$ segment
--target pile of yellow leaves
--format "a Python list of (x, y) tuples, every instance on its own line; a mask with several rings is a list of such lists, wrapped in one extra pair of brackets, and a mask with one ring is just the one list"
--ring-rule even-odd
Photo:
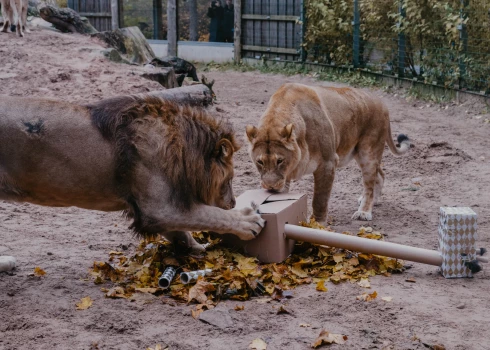
[[(142, 241), (136, 252), (130, 255), (117, 251), (111, 251), (107, 262), (95, 262), (91, 271), (95, 283), (100, 284), (110, 280), (115, 286), (109, 290), (102, 288), (108, 298), (128, 298), (137, 292), (165, 295), (184, 302), (198, 302), (202, 310), (212, 308), (220, 299), (246, 300), (253, 296), (266, 295), (278, 300), (290, 296), (289, 290), (299, 285), (315, 283), (318, 291), (328, 291), (324, 283), (328, 281), (338, 283), (345, 281), (365, 283), (370, 276), (381, 274), (387, 276), (392, 272), (402, 272), (403, 263), (395, 259), (349, 251), (337, 248), (298, 242), (292, 255), (284, 263), (260, 264), (256, 258), (248, 257), (219, 245), (220, 241), (219, 235), (214, 235), (199, 231), (193, 235), (201, 243), (209, 243), (206, 252), (199, 256), (180, 254), (175, 254), (174, 247), (164, 240)], [(179, 273), (185, 271), (191, 271), (212, 268), (212, 274), (200, 278), (196, 283), (184, 285), (180, 282)], [(177, 266), (177, 273), (169, 289), (165, 290), (158, 288), (158, 280), (166, 266)], [(371, 228), (361, 227), (358, 236), (373, 239), (381, 239), (382, 235)], [(326, 229), (314, 221), (302, 225), (319, 229)]]

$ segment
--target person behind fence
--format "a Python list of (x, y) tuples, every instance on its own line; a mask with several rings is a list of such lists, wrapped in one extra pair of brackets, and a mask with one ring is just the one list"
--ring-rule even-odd
[(223, 41), (231, 43), (234, 42), (234, 6), (232, 2), (232, 0), (226, 0), (226, 2), (224, 6), (223, 27)]
[(210, 42), (218, 42), (223, 41), (222, 24), (223, 20), (224, 10), (221, 4), (220, 0), (212, 0), (210, 6), (208, 9), (207, 16), (211, 18), (209, 30), (210, 34), (209, 39)]

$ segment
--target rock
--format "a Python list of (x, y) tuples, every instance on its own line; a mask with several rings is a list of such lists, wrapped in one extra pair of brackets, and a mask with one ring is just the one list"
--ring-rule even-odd
[(121, 55), (133, 64), (145, 64), (152, 61), (155, 57), (154, 53), (141, 31), (138, 27), (127, 27), (125, 28), (117, 29), (113, 31), (107, 31), (94, 34), (91, 35), (98, 38), (117, 50)]
[(458, 309), (464, 309), (465, 308), (465, 304), (459, 304), (459, 305), (455, 307)]
[(116, 49), (112, 48), (107, 48), (109, 49), (102, 50), (102, 54), (111, 61), (118, 63), (123, 63), (130, 64), (130, 62), (123, 58), (119, 52)]
[(16, 266), (16, 260), (14, 257), (10, 256), (0, 256), (0, 272), (7, 272), (13, 270)]
[(484, 156), (480, 156), (479, 159), (481, 161), (485, 161), (485, 157)]
[(199, 319), (204, 322), (212, 325), (221, 329), (225, 329), (234, 325), (234, 323), (228, 310), (219, 310), (214, 309), (208, 310), (200, 314)]

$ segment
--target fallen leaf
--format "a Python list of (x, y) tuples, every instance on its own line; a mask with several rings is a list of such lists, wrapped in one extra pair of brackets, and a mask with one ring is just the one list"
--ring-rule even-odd
[(277, 312), (277, 314), (290, 314), (291, 312), (285, 308), (285, 307), (281, 305)]
[(325, 280), (319, 280), (321, 281), (317, 282), (316, 286), (316, 290), (318, 291), (327, 292), (328, 290), (328, 289), (325, 285)]
[(136, 293), (137, 292), (146, 293), (154, 294), (159, 289), (157, 288), (135, 288)]
[(302, 323), (298, 326), (306, 328), (307, 327), (311, 327), (311, 324), (303, 323)]
[(244, 310), (244, 306), (242, 305), (236, 305), (234, 309), (236, 311), (240, 311)]
[(109, 254), (110, 255), (123, 255), (123, 252), (114, 251), (110, 251)]
[(125, 295), (125, 291), (124, 288), (117, 286), (112, 288), (106, 293), (106, 297), (111, 298), (127, 298), (127, 295)]
[(207, 282), (202, 279), (199, 279), (195, 285), (189, 290), (188, 301), (189, 303), (193, 300), (195, 300), (201, 304), (205, 304), (207, 302), (208, 298), (206, 294), (206, 292), (210, 292), (215, 290), (215, 288), (211, 283)]
[(311, 346), (312, 348), (316, 348), (324, 344), (345, 344), (345, 341), (349, 338), (345, 335), (339, 334), (334, 334), (329, 332), (325, 330), (322, 330), (319, 336)]
[(77, 308), (75, 309), (80, 310), (85, 310), (91, 307), (93, 303), (93, 300), (88, 296), (83, 298), (82, 298), (79, 303), (76, 303)]
[(35, 267), (34, 271), (34, 275), (40, 277), (40, 276), (44, 276), (46, 273), (45, 271), (38, 266), (36, 267)]
[(198, 319), (199, 316), (203, 311), (212, 309), (216, 306), (215, 305), (212, 300), (207, 300), (206, 303), (202, 304), (198, 304), (195, 309), (191, 310), (191, 314), (194, 319)]
[(261, 338), (257, 338), (252, 341), (253, 342), (249, 345), (249, 349), (262, 350), (266, 350), (267, 348), (267, 343), (263, 340)]
[(411, 277), (409, 279), (408, 277), (405, 281), (407, 282), (416, 283), (416, 282), (415, 278)]
[(370, 284), (369, 280), (366, 278), (361, 278), (361, 279), (357, 284), (362, 287), (365, 288), (369, 288), (371, 287)]
[(377, 292), (375, 290), (372, 294), (364, 293), (361, 295), (356, 297), (357, 300), (368, 301), (374, 300), (377, 296)]
[(392, 301), (393, 297), (387, 296), (388, 297), (383, 297), (381, 298), (383, 301), (390, 302)]

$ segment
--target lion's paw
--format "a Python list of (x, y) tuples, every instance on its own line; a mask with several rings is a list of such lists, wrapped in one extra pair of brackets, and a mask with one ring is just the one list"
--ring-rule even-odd
[(255, 238), (261, 231), (265, 225), (265, 220), (257, 213), (257, 209), (252, 204), (252, 207), (244, 208), (238, 211), (241, 215), (238, 218), (238, 222), (234, 234), (242, 240), (250, 240)]
[(352, 219), (354, 220), (367, 221), (371, 221), (372, 219), (372, 214), (371, 212), (357, 211), (353, 214)]

